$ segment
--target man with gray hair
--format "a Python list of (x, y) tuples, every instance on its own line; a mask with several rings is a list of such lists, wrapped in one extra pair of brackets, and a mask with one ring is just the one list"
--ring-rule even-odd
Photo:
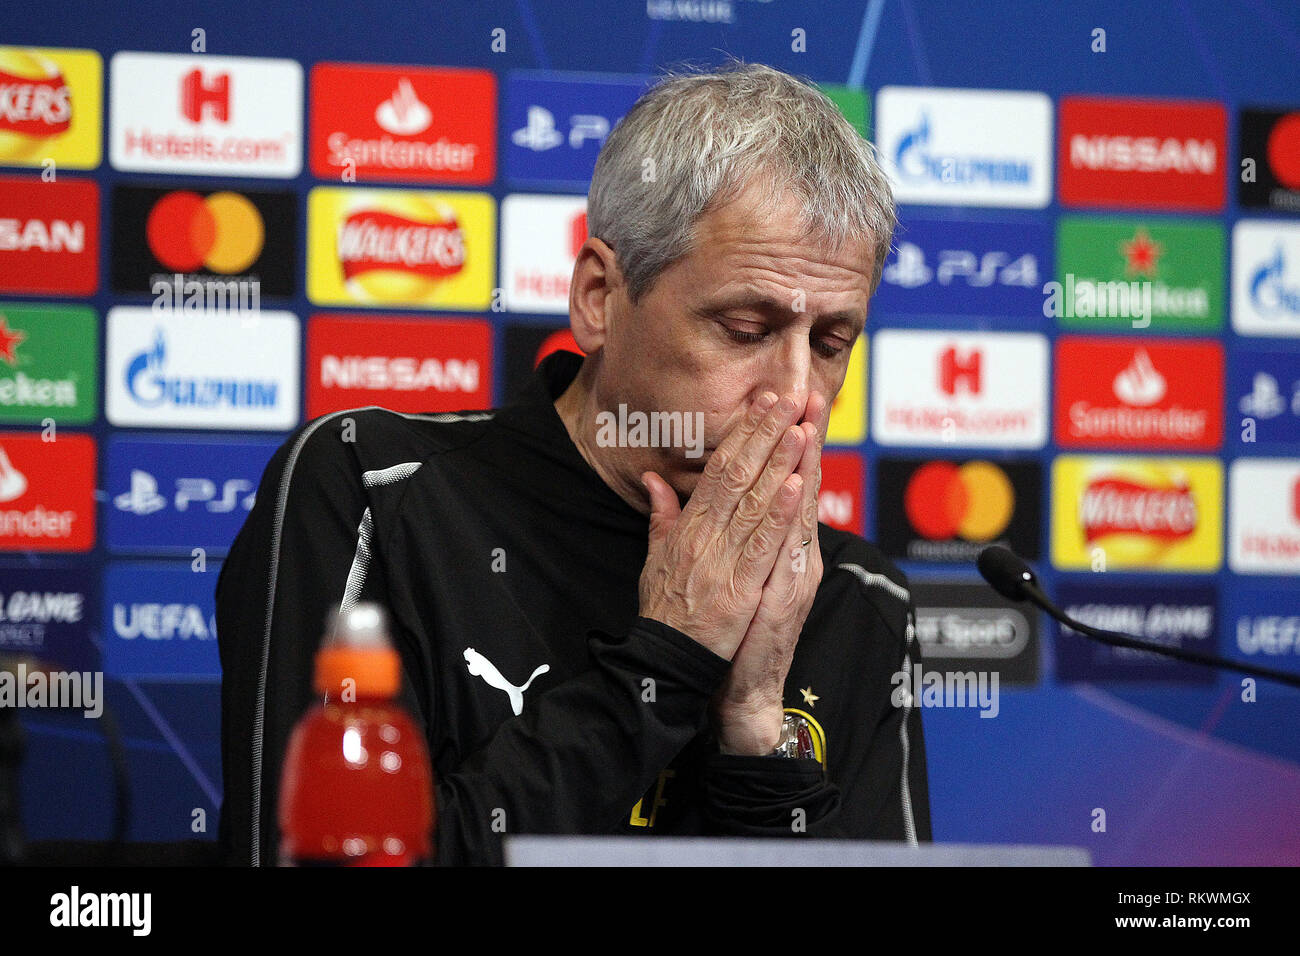
[[(404, 667), (404, 699), (425, 730), (437, 777), (437, 860), (448, 863), (499, 863), (503, 833), (742, 835), (929, 840), (930, 822), (920, 709), (890, 702), (895, 673), (910, 673), (917, 656), (908, 583), (871, 543), (817, 523), (820, 459), (829, 413), (864, 325), (896, 221), (891, 191), (867, 143), (815, 86), (764, 66), (732, 64), (720, 71), (669, 76), (640, 98), (602, 146), (588, 197), (589, 237), (578, 252), (570, 288), (570, 326), (585, 358), (566, 351), (549, 356), (520, 400), (496, 411), (417, 416), (372, 409), (335, 413), (304, 425), (273, 458), (218, 584), (218, 628), (223, 668), (224, 844), (233, 862), (275, 863), (277, 779), (291, 725), (311, 702), (311, 660), (329, 607), (373, 599), (388, 608)], [(648, 417), (679, 413), (699, 423), (696, 447), (603, 426), (628, 409)]]

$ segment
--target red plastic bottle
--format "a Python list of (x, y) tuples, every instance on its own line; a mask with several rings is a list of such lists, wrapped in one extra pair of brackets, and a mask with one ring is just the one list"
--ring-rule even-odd
[(407, 866), (433, 861), (432, 833), (436, 814), (431, 766), (420, 729), (395, 699), (400, 689), (400, 659), (389, 638), (384, 611), (376, 604), (362, 603), (345, 612), (334, 612), (326, 639), (316, 656), (314, 686), (325, 702), (309, 711), (294, 728), (287, 750), (279, 798), (280, 858), (282, 865)]

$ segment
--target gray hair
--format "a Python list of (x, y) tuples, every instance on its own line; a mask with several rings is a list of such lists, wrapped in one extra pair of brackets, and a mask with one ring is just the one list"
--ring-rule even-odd
[(875, 246), (871, 293), (877, 288), (897, 220), (891, 187), (875, 158), (875, 151), (824, 93), (809, 82), (764, 65), (732, 62), (716, 72), (670, 73), (636, 102), (608, 137), (599, 154), (590, 186), (587, 212), (589, 233), (610, 245), (627, 282), (629, 298), (637, 303), (665, 268), (694, 250), (696, 222), (707, 212), (732, 200), (755, 176), (768, 176), (774, 187), (767, 194), (768, 205), (791, 189), (801, 201), (804, 239), (816, 239), (838, 249), (846, 240), (867, 237)]

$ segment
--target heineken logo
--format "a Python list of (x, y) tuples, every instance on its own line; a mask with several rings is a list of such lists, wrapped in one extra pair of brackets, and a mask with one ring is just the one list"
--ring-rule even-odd
[(97, 325), (94, 310), (81, 308), (0, 304), (0, 422), (39, 424), (52, 411), (58, 411), (60, 421), (85, 425), (95, 419)]
[(1071, 325), (1171, 329), (1215, 330), (1221, 327), (1224, 301), (1223, 234), (1219, 225), (1189, 222), (1067, 217), (1061, 221), (1058, 233), (1057, 281), (1044, 285), (1044, 315), (1054, 316)]

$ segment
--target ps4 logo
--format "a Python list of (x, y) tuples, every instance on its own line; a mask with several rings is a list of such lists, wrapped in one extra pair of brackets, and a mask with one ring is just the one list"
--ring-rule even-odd
[[(1277, 417), (1287, 410), (1288, 400), (1281, 390), (1277, 379), (1267, 372), (1259, 371), (1253, 377), (1251, 391), (1240, 398), (1238, 407), (1243, 414), (1267, 420)], [(1293, 383), (1293, 390), (1289, 403), (1292, 415), (1300, 416), (1300, 380)]]
[[(512, 132), (512, 142), (516, 145), (539, 153), (558, 147), (566, 138), (556, 127), (555, 117), (547, 108), (533, 104), (528, 107), (526, 125)], [(609, 134), (610, 124), (606, 117), (595, 114), (574, 114), (569, 117), (570, 130), (567, 137), (570, 148), (577, 150), (582, 148), (588, 140), (594, 140), (599, 146)]]
[[(204, 504), (208, 513), (228, 513), (241, 506), (247, 511), (251, 510), (255, 502), (255, 484), (250, 480), (238, 478), (227, 479), (221, 486), (221, 497), (217, 498), (217, 483), (207, 478), (176, 478), (172, 506), (176, 511), (187, 512), (191, 504)], [(119, 510), (142, 516), (154, 513), (167, 507), (169, 498), (159, 493), (156, 478), (148, 472), (138, 469), (131, 469), (130, 490), (115, 496), (114, 503)]]
[(928, 285), (932, 280), (942, 286), (951, 286), (960, 278), (971, 288), (984, 288), (995, 284), (1028, 288), (1038, 287), (1039, 282), (1038, 257), (1030, 252), (1013, 258), (1010, 253), (995, 250), (987, 251), (981, 256), (970, 250), (940, 250), (938, 264), (933, 268), (927, 264), (924, 249), (913, 243), (903, 242), (899, 244), (895, 260), (883, 271), (883, 280), (891, 284), (910, 289)]

